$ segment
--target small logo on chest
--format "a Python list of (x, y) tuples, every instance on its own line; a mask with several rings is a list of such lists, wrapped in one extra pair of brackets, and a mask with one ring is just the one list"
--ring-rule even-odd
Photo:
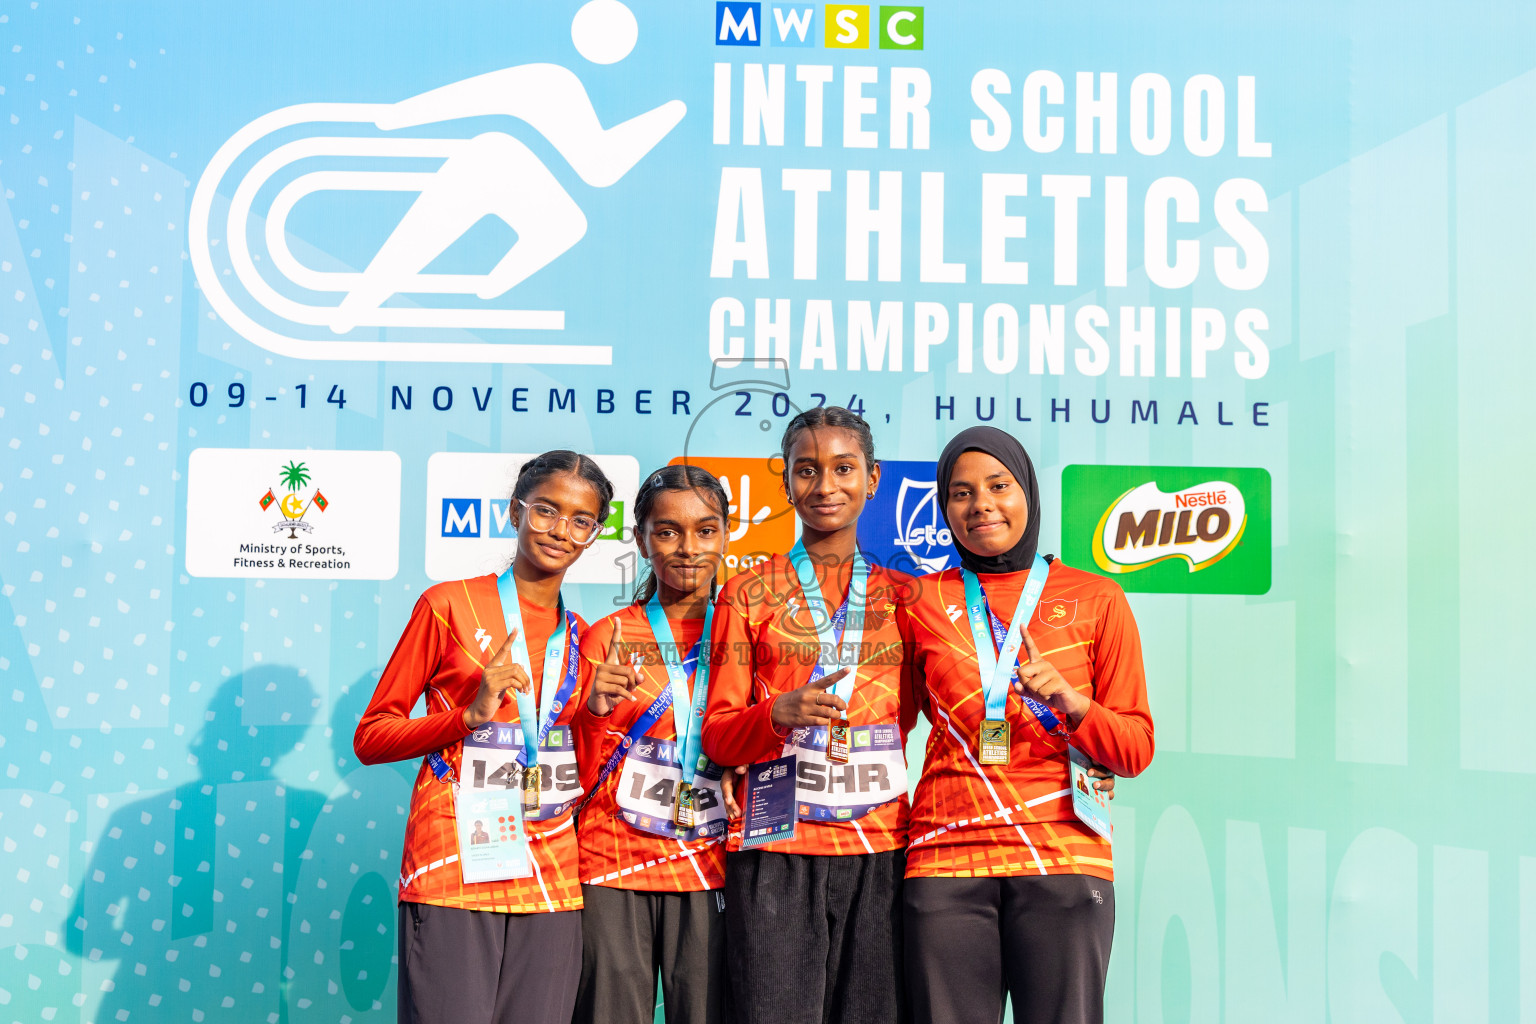
[(1038, 608), (1036, 616), (1042, 625), (1048, 628), (1059, 628), (1075, 621), (1079, 599), (1059, 599), (1048, 601), (1042, 601)]
[(488, 650), (491, 644), (491, 635), (482, 627), (477, 629), (474, 638), (478, 644), (479, 648), (482, 653)]

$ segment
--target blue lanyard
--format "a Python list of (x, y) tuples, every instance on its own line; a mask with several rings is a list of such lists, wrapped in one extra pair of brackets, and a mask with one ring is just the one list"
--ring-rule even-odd
[[(706, 610), (701, 638), (681, 660), (657, 592), (647, 603), (646, 608), (649, 624), (670, 680), (671, 706), (675, 727), (683, 781), (691, 784), (698, 768), (702, 765), (701, 746), (702, 720), (707, 699), (709, 680), (709, 660), (708, 645), (714, 610), (713, 603)], [(689, 661), (694, 663), (694, 682), (691, 702), (689, 694)]]
[[(999, 720), (1005, 718), (1007, 696), (1024, 638), (1025, 626), (1037, 607), (1049, 573), (1049, 564), (1037, 552), (1011, 622), (1006, 629), (991, 611), (978, 576), (967, 569), (962, 569), (968, 617), (977, 654), (978, 671), (985, 700), (987, 718)], [(1047, 731), (1058, 730), (1060, 723), (1049, 707), (1026, 696), (1025, 703)]]
[[(797, 541), (788, 556), (793, 565), (812, 620), (817, 630), (821, 653), (811, 675), (811, 682), (842, 666), (841, 652), (845, 646), (851, 646), (856, 659), (861, 646), (869, 566), (861, 552), (856, 550), (852, 563), (852, 573), (847, 597), (834, 614), (828, 615), (824, 597), (811, 560), (801, 541)], [(846, 703), (851, 702), (856, 683), (857, 663), (855, 659), (852, 670), (833, 687), (833, 692)], [(825, 660), (829, 653), (835, 653), (836, 661), (829, 670)]]
[[(556, 615), (565, 620), (566, 629), (562, 631), (558, 620), (546, 643), (541, 681), (542, 696), (541, 707), (535, 707), (533, 694), (514, 691), (523, 736), (524, 750), (517, 760), (522, 765), (535, 768), (538, 764), (538, 749), (575, 688), (579, 653), (575, 615), (565, 609), (561, 595)], [(523, 620), (511, 566), (498, 577), (497, 587), (507, 631), (518, 630), (511, 647), (511, 658), (533, 679)], [(562, 647), (568, 647), (564, 677), (558, 687), (554, 681), (560, 677)]]

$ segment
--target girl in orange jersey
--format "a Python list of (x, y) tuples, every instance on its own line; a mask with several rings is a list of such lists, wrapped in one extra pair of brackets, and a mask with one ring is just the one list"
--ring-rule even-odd
[(656, 470), (642, 485), (635, 500), (636, 544), (652, 569), (630, 606), (596, 623), (583, 639), (582, 652), (594, 672), (589, 694), (575, 718), (582, 783), (591, 795), (580, 816), (579, 835), (583, 895), (583, 962), (575, 1016), (577, 1024), (650, 1021), (654, 1013), (658, 970), (668, 1024), (720, 1024), (725, 996), (723, 897), (726, 819), (720, 792), (721, 769), (700, 754), (700, 727), (710, 680), (709, 658), (702, 648), (713, 612), (713, 584), (726, 549), (728, 500), (718, 480), (699, 467), (679, 465)]
[(802, 525), (802, 538), (788, 555), (778, 554), (735, 576), (722, 587), (712, 632), (714, 665), (703, 729), (703, 749), (716, 763), (739, 766), (795, 754), (797, 819), (794, 837), (745, 851), (735, 827), (729, 842), (725, 888), (728, 962), (734, 1011), (746, 1024), (888, 1023), (905, 1018), (898, 965), (901, 952), (900, 892), (908, 812), (903, 744), (914, 717), (904, 687), (895, 610), (911, 577), (867, 564), (856, 543), (857, 519), (880, 481), (870, 429), (860, 416), (840, 407), (804, 411), (790, 422), (781, 443), (787, 492)]
[[(577, 844), (571, 809), (582, 793), (569, 724), (583, 687), (579, 642), (585, 624), (565, 607), (559, 590), (566, 571), (597, 537), (609, 512), (613, 488), (593, 459), (568, 451), (551, 451), (524, 464), (514, 486), (509, 515), (518, 535), (515, 561), (504, 573), (433, 585), (419, 600), (355, 734), (355, 752), (365, 764), (425, 757), (412, 793), (399, 885), (399, 1019), (412, 1024), (464, 1024), (514, 1019), (535, 1024), (566, 1024), (574, 1003), (582, 956)], [(412, 719), (411, 708), (423, 698), (428, 713)]]
[(1078, 794), (1069, 761), (1097, 760), (1117, 775), (1137, 776), (1152, 760), (1153, 736), (1137, 631), (1124, 595), (1113, 582), (1037, 555), (1040, 503), (1032, 464), (1018, 441), (994, 427), (963, 430), (945, 449), (938, 464), (938, 495), (963, 566), (923, 577), (902, 614), (914, 694), (933, 724), (921, 779), (915, 792), (904, 889), (907, 981), (916, 1019), (997, 1024), (1007, 991), (1018, 1024), (1097, 1024), (1103, 1019), (1103, 992), (1114, 922), (1113, 865), (1109, 840), (1086, 822), (1096, 820), (1087, 787)]

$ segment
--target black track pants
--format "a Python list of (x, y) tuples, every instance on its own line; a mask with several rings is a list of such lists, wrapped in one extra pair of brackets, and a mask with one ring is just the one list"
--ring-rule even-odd
[(400, 905), (398, 924), (398, 1018), (401, 1024), (569, 1024), (581, 963), (581, 914), (577, 911), (519, 914), (468, 910), (407, 902)]
[(890, 1024), (906, 1020), (901, 975), (901, 893), (905, 851), (836, 856), (815, 856), (746, 851), (728, 854), (726, 880), (727, 955), (734, 1012), (743, 1024)]
[(914, 1021), (948, 1024), (999, 1024), (1005, 991), (1010, 996), (1014, 1024), (1102, 1024), (1104, 987), (1114, 927), (1113, 883), (1082, 874), (979, 878), (930, 877), (907, 879), (904, 885), (906, 974)]
[(583, 884), (582, 966), (574, 1024), (652, 1024), (659, 972), (667, 1024), (724, 1024), (726, 997), (724, 898), (723, 891), (671, 892), (636, 891)]

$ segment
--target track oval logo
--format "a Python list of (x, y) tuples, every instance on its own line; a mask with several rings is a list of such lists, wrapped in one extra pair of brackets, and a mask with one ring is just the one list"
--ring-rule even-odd
[(1167, 494), (1154, 482), (1146, 482), (1123, 493), (1102, 514), (1093, 534), (1092, 551), (1095, 563), (1104, 571), (1117, 574), (1134, 572), (1173, 559), (1184, 559), (1192, 573), (1209, 568), (1236, 549), (1247, 527), (1247, 509), (1242, 491), (1232, 482), (1211, 480)]

